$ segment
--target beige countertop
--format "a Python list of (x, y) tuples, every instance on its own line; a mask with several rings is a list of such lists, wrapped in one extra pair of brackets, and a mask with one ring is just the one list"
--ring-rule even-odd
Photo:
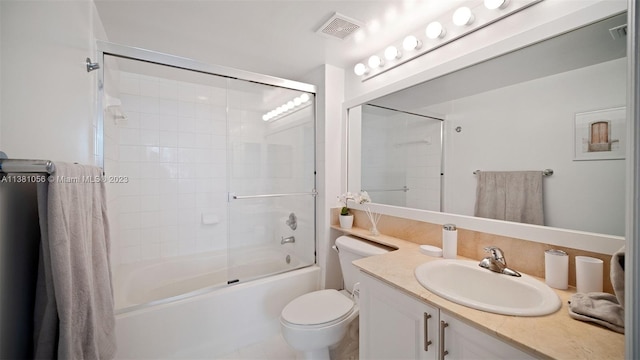
[(576, 289), (570, 287), (569, 290), (555, 290), (562, 302), (561, 309), (550, 315), (535, 317), (520, 317), (495, 314), (477, 310), (454, 303), (432, 293), (418, 283), (414, 276), (414, 270), (418, 265), (439, 259), (420, 253), (418, 244), (383, 235), (371, 236), (368, 230), (355, 228), (351, 229), (342, 229), (338, 226), (332, 226), (333, 229), (399, 249), (386, 254), (353, 261), (355, 265), (363, 271), (386, 282), (402, 291), (427, 303), (438, 307), (468, 324), (497, 337), (537, 357), (559, 359), (624, 359), (624, 335), (593, 324), (572, 319), (568, 314), (567, 302)]

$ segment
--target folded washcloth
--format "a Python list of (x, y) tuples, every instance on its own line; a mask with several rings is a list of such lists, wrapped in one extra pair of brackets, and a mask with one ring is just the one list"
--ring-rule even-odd
[(579, 320), (593, 322), (606, 327), (619, 333), (624, 333), (624, 308), (618, 302), (616, 296), (608, 293), (598, 292), (593, 292), (589, 293), (577, 293), (573, 295), (569, 301), (569, 315), (573, 318)]

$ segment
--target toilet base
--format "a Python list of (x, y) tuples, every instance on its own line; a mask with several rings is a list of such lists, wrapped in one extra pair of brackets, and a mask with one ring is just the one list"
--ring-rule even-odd
[(330, 357), (329, 348), (320, 348), (322, 349), (318, 349), (311, 351), (301, 352), (297, 352), (296, 355), (296, 359), (299, 360), (330, 360)]

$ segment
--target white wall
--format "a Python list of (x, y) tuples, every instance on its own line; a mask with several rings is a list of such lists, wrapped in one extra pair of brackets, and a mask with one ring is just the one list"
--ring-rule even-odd
[(1, 15), (1, 86), (2, 102), (0, 131), (2, 148), (11, 158), (26, 158), (45, 159), (90, 164), (94, 163), (94, 144), (95, 94), (97, 90), (97, 71), (87, 74), (85, 60), (88, 56), (95, 61), (95, 37), (106, 38), (92, 1), (10, 1), (0, 1)]
[[(503, 88), (442, 104), (438, 107), (447, 113), (445, 186), (446, 212), (473, 216), (475, 200), (476, 178), (473, 174), (475, 169), (505, 171), (554, 169), (554, 175), (543, 179), (545, 217), (545, 225), (622, 236), (624, 232), (624, 211), (625, 193), (624, 182), (625, 160), (573, 161), (574, 115), (577, 113), (624, 106), (626, 99), (626, 58), (596, 65)], [(534, 106), (523, 106), (523, 100), (535, 99)], [(453, 131), (458, 125), (463, 129), (460, 133)]]
[(302, 81), (316, 85), (317, 89), (316, 106), (317, 131), (316, 136), (316, 153), (317, 167), (316, 186), (319, 193), (316, 204), (317, 244), (317, 263), (322, 267), (321, 288), (342, 289), (342, 279), (337, 254), (330, 248), (339, 234), (329, 228), (331, 223), (330, 212), (331, 208), (337, 206), (340, 193), (342, 174), (341, 170), (346, 160), (342, 159), (343, 147), (346, 143), (345, 139), (346, 133), (341, 121), (342, 117), (341, 105), (344, 98), (344, 70), (334, 66), (326, 64), (303, 77)]

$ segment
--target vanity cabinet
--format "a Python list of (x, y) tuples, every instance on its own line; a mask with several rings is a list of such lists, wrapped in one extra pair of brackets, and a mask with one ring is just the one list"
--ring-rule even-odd
[(360, 310), (360, 359), (436, 359), (440, 360), (469, 359), (536, 359), (530, 355), (497, 338), (466, 324), (447, 313), (406, 294), (394, 287), (361, 271), (359, 304)]
[(437, 335), (439, 323), (439, 310), (415, 298), (404, 294), (381, 281), (361, 272), (359, 304), (360, 312), (360, 359), (427, 359), (434, 360), (438, 359), (438, 346)]

